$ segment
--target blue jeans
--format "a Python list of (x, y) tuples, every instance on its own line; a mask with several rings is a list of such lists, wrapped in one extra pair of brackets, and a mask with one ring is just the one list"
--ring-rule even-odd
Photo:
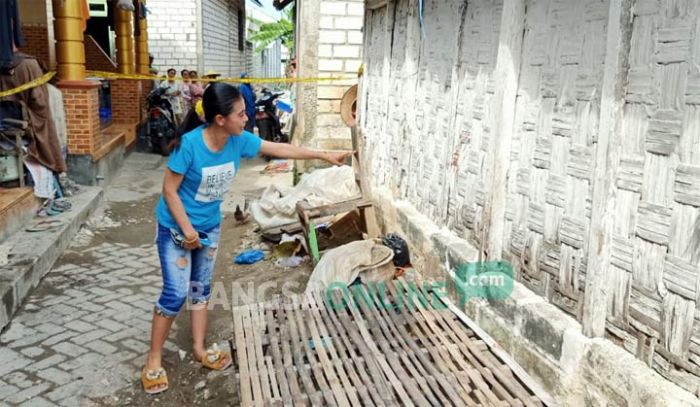
[(155, 306), (156, 313), (168, 317), (175, 317), (189, 296), (192, 304), (198, 304), (207, 303), (211, 294), (211, 282), (220, 235), (220, 224), (209, 230), (202, 231), (208, 234), (211, 245), (194, 250), (186, 250), (175, 242), (170, 229), (158, 224), (157, 237), (156, 241), (163, 277), (163, 286), (161, 294)]

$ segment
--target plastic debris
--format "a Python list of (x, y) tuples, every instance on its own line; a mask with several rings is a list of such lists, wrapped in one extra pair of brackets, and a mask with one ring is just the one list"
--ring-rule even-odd
[(263, 259), (264, 259), (264, 254), (262, 250), (256, 249), (251, 249), (243, 252), (236, 256), (234, 260), (235, 264), (253, 264)]
[(292, 267), (298, 267), (304, 260), (304, 258), (299, 256), (291, 256), (289, 257), (285, 257), (279, 258), (275, 261), (275, 265), (279, 267), (287, 268)]
[(388, 234), (382, 238), (382, 243), (386, 246), (392, 249), (394, 253), (393, 262), (396, 267), (404, 267), (410, 264), (410, 255), (409, 251), (408, 246), (405, 240), (399, 236), (395, 234)]

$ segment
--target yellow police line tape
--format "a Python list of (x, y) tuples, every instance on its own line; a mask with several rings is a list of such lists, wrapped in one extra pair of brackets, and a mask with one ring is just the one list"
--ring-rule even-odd
[[(345, 76), (316, 77), (312, 78), (217, 78), (213, 79), (207, 78), (198, 78), (198, 81), (205, 82), (246, 83), (309, 83), (327, 81), (331, 81), (350, 80), (357, 79), (357, 76)], [(163, 76), (159, 76), (139, 74), (125, 74), (101, 71), (86, 71), (86, 76), (94, 78), (111, 79), (148, 80), (165, 80), (169, 78)], [(53, 78), (56, 72), (49, 72), (41, 77), (33, 80), (18, 87), (5, 91), (0, 91), (0, 98), (6, 97), (43, 85)]]
[[(218, 78), (196, 78), (200, 82), (214, 82), (237, 83), (307, 83), (327, 81), (333, 81), (357, 79), (357, 75), (347, 75), (345, 76), (315, 77), (303, 78), (236, 78), (232, 77)], [(86, 71), (86, 75), (90, 77), (96, 77), (106, 79), (120, 79), (143, 80), (158, 80), (162, 81), (170, 78), (165, 76), (159, 76), (140, 74), (125, 74), (101, 71)], [(173, 79), (182, 79), (178, 77)]]
[(18, 87), (5, 91), (0, 91), (0, 98), (7, 97), (42, 85), (48, 82), (57, 73), (53, 72), (49, 72), (44, 75), (27, 83), (23, 84)]

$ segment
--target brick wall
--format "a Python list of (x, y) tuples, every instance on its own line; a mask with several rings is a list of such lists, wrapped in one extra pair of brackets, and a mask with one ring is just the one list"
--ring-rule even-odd
[(67, 132), (68, 150), (69, 154), (93, 154), (101, 147), (99, 135), (100, 130), (99, 111), (99, 98), (98, 87), (93, 85), (83, 86), (74, 86), (68, 87), (61, 85), (60, 87), (63, 94), (64, 104), (67, 121)]
[(85, 35), (84, 41), (86, 60), (86, 69), (111, 72), (117, 72), (117, 65), (105, 52), (94, 39), (89, 35)]
[(198, 65), (197, 48), (197, 9), (195, 0), (148, 0), (148, 7), (151, 12), (148, 17), (149, 51), (154, 57), (154, 66), (159, 69), (159, 74), (165, 75), (168, 68), (173, 67), (179, 71), (184, 68), (191, 69), (196, 69)]
[(120, 127), (125, 133), (126, 145), (130, 144), (134, 139), (136, 135), (135, 131), (138, 124), (141, 120), (142, 106), (142, 82), (129, 80), (115, 80), (110, 82), (111, 86), (112, 122)]
[(51, 61), (49, 45), (49, 34), (46, 25), (38, 24), (24, 24), (22, 27), (23, 34), (25, 39), (25, 45), (19, 49), (25, 53), (35, 56), (39, 61), (44, 63), (48, 67), (52, 66)]
[(203, 27), (203, 55), (204, 71), (211, 69), (218, 71), (224, 76), (236, 76), (242, 71), (246, 70), (246, 51), (239, 51), (239, 23), (245, 24), (245, 22), (239, 22), (239, 6), (245, 16), (245, 8), (244, 3), (238, 1), (218, 0), (203, 0), (202, 7), (202, 14), (207, 20)]

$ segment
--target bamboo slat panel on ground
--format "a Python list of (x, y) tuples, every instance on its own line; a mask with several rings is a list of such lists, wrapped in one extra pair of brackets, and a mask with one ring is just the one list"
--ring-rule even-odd
[(540, 406), (552, 404), (549, 397), (539, 392), (540, 398), (526, 383), (530, 380), (520, 371), (511, 370), (512, 362), (500, 351), (492, 348), (490, 338), (481, 338), (471, 329), (428, 288), (398, 280), (387, 285), (280, 299), (268, 302), (237, 307), (233, 310), (234, 334), (233, 338), (235, 379), (238, 383), (241, 405), (246, 406), (387, 406), (406, 405), (429, 406), (457, 405), (478, 406)]

